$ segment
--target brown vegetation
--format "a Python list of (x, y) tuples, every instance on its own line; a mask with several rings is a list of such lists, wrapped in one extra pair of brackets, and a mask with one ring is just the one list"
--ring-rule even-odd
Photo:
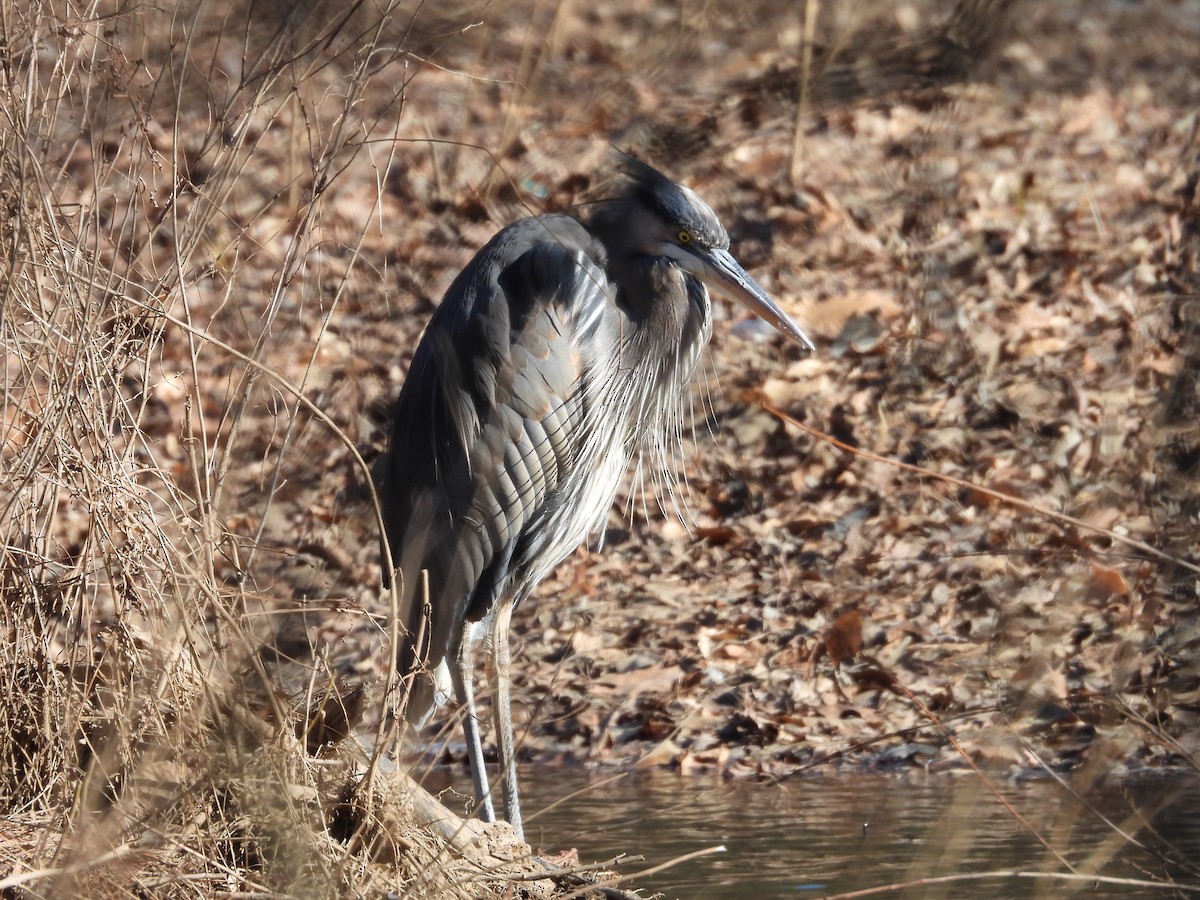
[[(0, 442), (3, 617), (0, 652), (0, 886), (12, 896), (382, 895), (472, 897), (556, 890), (521, 873), (523, 848), (472, 850), (460, 829), (417, 829), (400, 775), (381, 770), (372, 748), (390, 748), (389, 598), (379, 585), (375, 519), (365, 466), (382, 450), (389, 407), (427, 314), (464, 260), (505, 221), (602, 196), (609, 145), (628, 147), (697, 187), (726, 218), (740, 257), (822, 345), (807, 359), (747, 324), (718, 322), (678, 521), (670, 497), (633, 481), (600, 553), (579, 552), (517, 616), (518, 699), (529, 757), (770, 777), (834, 767), (1068, 771), (1078, 789), (1141, 766), (1196, 766), (1200, 730), (1200, 628), (1197, 624), (1200, 285), (1200, 10), (1194, 2), (833, 4), (810, 30), (789, 4), (447, 4), (386, 9), (325, 3), (150, 6), (0, 0), (0, 330), (5, 366)], [(767, 413), (763, 403), (883, 460), (858, 458)], [(464, 825), (481, 842), (504, 837)]]

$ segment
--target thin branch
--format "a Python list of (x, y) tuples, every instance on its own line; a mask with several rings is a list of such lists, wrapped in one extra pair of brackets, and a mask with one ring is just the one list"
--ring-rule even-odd
[(1042, 517), (1083, 530), (1102, 535), (1151, 556), (1200, 574), (1200, 565), (1172, 555), (1147, 543), (1100, 526), (1094, 525), (1078, 518), (1050, 510), (1008, 494), (961, 479), (906, 463), (851, 446), (798, 420), (766, 402), (760, 402), (761, 408), (788, 424), (808, 434), (845, 452), (873, 462), (877, 462), (915, 474), (921, 477), (944, 482), (957, 487), (974, 491), (1001, 502), (1033, 513)]

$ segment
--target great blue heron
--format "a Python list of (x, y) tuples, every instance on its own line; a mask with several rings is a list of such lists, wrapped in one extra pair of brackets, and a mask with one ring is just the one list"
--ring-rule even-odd
[(496, 676), (494, 707), (508, 821), (522, 834), (510, 707), (508, 632), (512, 611), (554, 567), (603, 526), (623, 475), (650, 435), (678, 425), (684, 393), (711, 332), (711, 305), (706, 285), (739, 301), (793, 340), (812, 350), (806, 334), (764, 293), (728, 251), (729, 237), (710, 207), (694, 192), (624, 154), (618, 161), (624, 185), (615, 198), (601, 203), (586, 224), (562, 213), (525, 218), (503, 229), (474, 257), (452, 284), (425, 330), (399, 396), (389, 451), (378, 472), (391, 558), (402, 574), (399, 671), (413, 676), (405, 717), (419, 728), (452, 693), (465, 710), (464, 730), (478, 809), (484, 821), (495, 821), (474, 701), (473, 649), (487, 637)]

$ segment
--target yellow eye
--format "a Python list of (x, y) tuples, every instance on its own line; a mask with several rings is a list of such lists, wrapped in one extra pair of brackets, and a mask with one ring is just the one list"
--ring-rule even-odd
[(681, 230), (678, 235), (678, 240), (680, 244), (687, 244), (691, 242), (693, 238), (689, 230)]

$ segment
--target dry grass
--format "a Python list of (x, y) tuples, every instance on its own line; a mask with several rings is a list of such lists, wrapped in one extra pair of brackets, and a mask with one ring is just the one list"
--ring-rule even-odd
[[(247, 439), (244, 411), (270, 391), (281, 408), (280, 428), (301, 428), (301, 391), (267, 361), (273, 329), (327, 222), (323, 194), (348, 166), (374, 166), (368, 144), (393, 133), (404, 106), (402, 84), (373, 85), (374, 71), (397, 58), (400, 33), (392, 10), (306, 5), (187, 4), (176, 7), (5, 1), (0, 11), (5, 51), (0, 77), (0, 239), (8, 265), (3, 280), (2, 566), (3, 628), (0, 646), (0, 795), (10, 814), (0, 833), (6, 896), (211, 896), (217, 893), (334, 896), (391, 889), (409, 896), (451, 896), (467, 876), (439, 843), (413, 828), (384, 865), (356, 848), (357, 816), (340, 814), (343, 841), (333, 839), (328, 825), (353, 780), (371, 762), (344, 754), (313, 760), (290, 729), (275, 728), (289, 713), (260, 680), (261, 603), (237, 574), (252, 564), (253, 545), (228, 533), (222, 515), (230, 461)], [(250, 322), (220, 314), (249, 291), (272, 297), (266, 316)], [(204, 373), (226, 372), (223, 397), (206, 391)], [(248, 178), (247, 172), (262, 166), (287, 166), (271, 178)], [(322, 285), (336, 306), (343, 281)]]

